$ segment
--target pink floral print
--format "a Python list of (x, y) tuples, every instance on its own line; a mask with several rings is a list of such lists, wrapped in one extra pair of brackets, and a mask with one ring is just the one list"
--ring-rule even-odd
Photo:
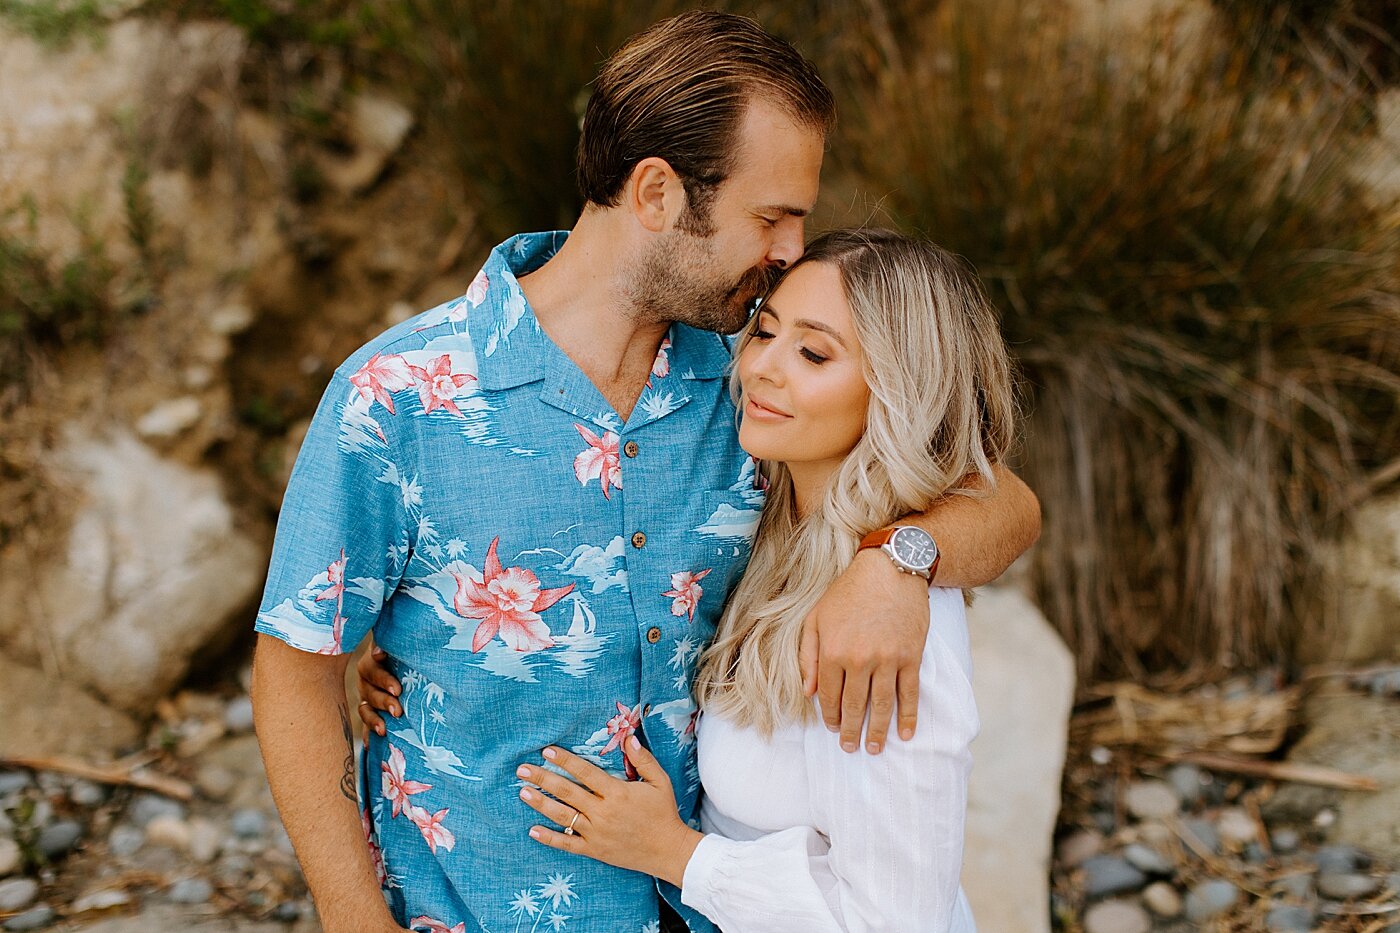
[(455, 837), (442, 823), (450, 809), (445, 808), (431, 814), (426, 809), (411, 805), (406, 806), (407, 816), (419, 829), (432, 852), (436, 854), (439, 847), (451, 852), (455, 844)]
[(473, 279), (466, 292), (465, 296), (474, 308), (484, 301), (488, 291), (489, 281), (485, 268), (481, 268)]
[(381, 764), (382, 778), (382, 796), (392, 803), (392, 813), (396, 818), (409, 805), (408, 797), (431, 789), (432, 785), (407, 780), (405, 774), (406, 760), (402, 752), (396, 747), (391, 746), (389, 761)]
[(422, 929), (429, 933), (465, 933), (465, 922), (461, 922), (450, 928), (443, 922), (424, 915), (411, 918), (409, 929), (414, 931)]
[(669, 357), (668, 351), (671, 346), (671, 341), (667, 338), (663, 338), (652, 368), (651, 372), (654, 377), (663, 378), (667, 376), (670, 370)]
[(388, 876), (383, 856), (382, 850), (375, 840), (375, 835), (368, 807), (364, 807), (361, 812), (362, 828), (375, 872), (378, 883), (382, 887), (388, 883)]
[(480, 620), (472, 641), (472, 652), (479, 652), (498, 634), (514, 651), (527, 652), (553, 647), (555, 643), (540, 614), (574, 590), (574, 584), (559, 588), (542, 589), (536, 574), (523, 567), (503, 568), (497, 554), (499, 536), (492, 540), (487, 552), (480, 583), (459, 572), (452, 572), (458, 587), (453, 602), (455, 611), (464, 618)]
[(610, 488), (622, 488), (622, 479), (620, 467), (619, 436), (611, 431), (606, 431), (601, 438), (582, 425), (575, 424), (575, 428), (589, 446), (575, 457), (573, 466), (577, 478), (581, 485), (586, 485), (590, 479), (599, 479), (604, 498), (610, 498)]
[(344, 626), (347, 619), (342, 615), (344, 591), (344, 576), (347, 560), (343, 546), (339, 558), (328, 566), (327, 571), (330, 586), (315, 597), (315, 603), (333, 598), (337, 601), (332, 623), (332, 641), (323, 647), (316, 653), (327, 655), (338, 655), (343, 653), (342, 643)]
[(698, 582), (711, 572), (711, 567), (696, 573), (682, 571), (671, 574), (671, 590), (664, 592), (663, 596), (673, 598), (671, 614), (675, 616), (687, 616), (689, 621), (693, 621), (696, 608), (703, 595), (703, 589)]
[(477, 381), (476, 376), (468, 373), (452, 373), (450, 354), (444, 354), (434, 359), (426, 368), (409, 364), (409, 368), (416, 382), (425, 414), (440, 408), (445, 409), (460, 417), (462, 413), (454, 401), (460, 394), (460, 390), (469, 382)]
[(410, 365), (400, 355), (394, 354), (386, 356), (376, 353), (350, 378), (350, 382), (357, 388), (361, 396), (368, 402), (378, 401), (392, 414), (396, 414), (391, 393), (408, 388), (414, 383)]
[(619, 701), (615, 703), (618, 713), (607, 722), (607, 734), (611, 737), (600, 753), (605, 755), (616, 749), (622, 748), (625, 774), (628, 780), (634, 780), (637, 776), (637, 771), (628, 757), (624, 745), (627, 738), (634, 734), (640, 725), (641, 713), (641, 703), (630, 709)]

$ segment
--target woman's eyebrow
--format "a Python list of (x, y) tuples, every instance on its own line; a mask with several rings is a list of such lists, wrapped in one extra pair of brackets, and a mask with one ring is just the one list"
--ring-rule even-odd
[(826, 324), (808, 319), (800, 319), (795, 322), (795, 326), (802, 328), (813, 329), (828, 334), (840, 344), (843, 348), (848, 346), (840, 334), (840, 333)]

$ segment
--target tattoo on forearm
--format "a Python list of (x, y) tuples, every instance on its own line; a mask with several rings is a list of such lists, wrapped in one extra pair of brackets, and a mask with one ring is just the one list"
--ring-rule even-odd
[(347, 750), (343, 773), (340, 780), (340, 788), (342, 795), (358, 805), (354, 763), (353, 734), (350, 724), (346, 705), (342, 703), (339, 707), (339, 711), (343, 733)]

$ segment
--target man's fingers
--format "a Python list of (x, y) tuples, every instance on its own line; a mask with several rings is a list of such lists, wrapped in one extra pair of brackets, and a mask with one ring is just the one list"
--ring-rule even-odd
[(817, 692), (822, 712), (822, 716), (828, 730), (834, 732), (839, 731), (841, 722), (841, 699), (845, 677), (845, 671), (835, 664), (823, 664), (819, 666)]
[(843, 692), (840, 704), (841, 717), (840, 728), (840, 745), (845, 752), (854, 752), (858, 750), (863, 725), (865, 720), (867, 703), (870, 692), (870, 676), (851, 672), (845, 679)]
[(819, 639), (814, 622), (804, 625), (799, 647), (799, 663), (803, 679), (803, 688), (805, 695), (809, 697), (816, 693), (818, 688), (818, 673)]
[(897, 672), (878, 670), (872, 678), (871, 690), (869, 702), (869, 717), (866, 732), (866, 750), (872, 754), (879, 754), (885, 744), (891, 718), (895, 710)]
[(913, 738), (917, 723), (919, 692), (919, 668), (916, 664), (900, 669), (897, 679), (898, 711), (898, 732), (901, 739), (907, 741)]

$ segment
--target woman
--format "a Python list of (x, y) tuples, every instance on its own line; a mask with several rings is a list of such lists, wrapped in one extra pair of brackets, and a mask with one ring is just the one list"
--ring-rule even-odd
[[(817, 239), (765, 301), (738, 345), (731, 387), (741, 411), (740, 442), (761, 463), (770, 486), (749, 568), (733, 593), (696, 676), (698, 761), (704, 792), (699, 832), (681, 823), (668, 777), (634, 735), (623, 748), (640, 781), (622, 781), (563, 749), (545, 748), (546, 765), (521, 764), (522, 799), (554, 824), (533, 826), (529, 835), (541, 843), (656, 876), (681, 887), (683, 902), (704, 913), (727, 932), (890, 930), (971, 931), (974, 923), (959, 885), (970, 743), (977, 731), (962, 593), (934, 587), (930, 593), (931, 624), (920, 673), (919, 719), (932, 725), (876, 756), (843, 753), (804, 692), (797, 658), (802, 621), (825, 588), (854, 556), (862, 537), (948, 493), (970, 494), (993, 483), (992, 467), (1011, 446), (1015, 409), (1009, 364), (993, 312), (974, 274), (938, 247), (882, 230), (833, 231)], [(362, 693), (378, 709), (390, 708), (386, 671), (361, 663)], [(380, 728), (378, 715), (361, 705), (366, 724)]]

